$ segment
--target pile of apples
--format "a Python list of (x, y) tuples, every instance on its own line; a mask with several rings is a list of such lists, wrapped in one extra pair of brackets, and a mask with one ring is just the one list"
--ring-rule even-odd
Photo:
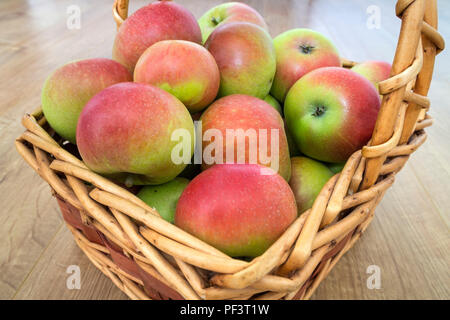
[[(340, 171), (348, 157), (367, 143), (372, 135), (380, 105), (377, 83), (389, 77), (391, 66), (386, 62), (372, 61), (360, 64), (351, 69), (344, 68), (337, 50), (330, 40), (319, 33), (309, 29), (292, 29), (271, 39), (265, 21), (257, 11), (245, 4), (233, 2), (221, 4), (208, 11), (197, 21), (191, 13), (179, 4), (162, 0), (143, 7), (126, 19), (119, 29), (113, 45), (112, 59), (98, 58), (71, 62), (54, 71), (46, 80), (42, 93), (42, 109), (49, 124), (62, 139), (76, 146), (83, 161), (90, 169), (127, 187), (138, 186), (137, 195), (160, 213), (163, 218), (233, 257), (255, 257), (263, 253), (288, 227), (298, 216), (310, 207), (320, 190), (333, 174)], [(218, 143), (221, 135), (225, 137), (230, 130), (247, 132), (249, 136), (239, 137)], [(200, 150), (200, 158), (192, 163), (194, 150)], [(251, 132), (255, 132), (256, 145), (250, 142)], [(249, 156), (252, 147), (257, 149), (256, 157)], [(183, 159), (188, 161), (174, 161), (174, 154)], [(208, 152), (210, 159), (203, 159)]]

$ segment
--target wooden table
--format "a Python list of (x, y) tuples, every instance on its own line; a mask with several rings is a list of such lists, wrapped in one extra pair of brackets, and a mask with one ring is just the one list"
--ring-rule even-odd
[[(112, 0), (28, 0), (1, 0), (0, 5), (0, 269), (0, 299), (126, 299), (125, 295), (94, 267), (76, 246), (70, 233), (65, 226), (49, 188), (20, 157), (14, 148), (13, 141), (23, 130), (20, 124), (22, 115), (35, 109), (40, 104), (40, 92), (44, 81), (51, 71), (70, 60), (94, 57), (110, 57), (115, 31), (115, 25), (111, 14)], [(431, 114), (436, 120), (434, 126), (427, 130), (429, 134), (428, 142), (413, 156), (379, 206), (374, 221), (361, 240), (342, 259), (314, 295), (313, 299), (450, 299), (450, 235), (449, 230), (450, 196), (450, 106), (448, 102), (450, 62), (448, 49), (439, 56), (430, 95), (432, 102)], [(343, 57), (357, 61), (374, 59), (392, 61), (400, 25), (399, 19), (395, 17), (393, 1), (366, 0), (262, 1), (247, 1), (265, 17), (273, 36), (294, 27), (308, 27), (323, 33), (332, 39)], [(446, 38), (450, 33), (450, 1), (440, 1), (440, 31)], [(179, 0), (198, 17), (207, 9), (223, 1)], [(79, 265), (81, 272), (81, 290), (68, 290), (66, 284), (70, 265)], [(372, 271), (371, 266), (378, 266), (381, 277), (381, 289), (369, 289), (367, 283)], [(68, 29), (68, 19), (77, 9), (81, 10), (80, 28)], [(148, 1), (131, 0), (131, 13)], [(376, 19), (379, 12), (379, 28), (369, 28)]]

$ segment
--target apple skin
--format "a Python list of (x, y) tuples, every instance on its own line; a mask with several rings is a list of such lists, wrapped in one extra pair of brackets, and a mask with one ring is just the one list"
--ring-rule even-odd
[(270, 35), (265, 30), (258, 26), (247, 22), (231, 22), (220, 26), (213, 31), (204, 45), (211, 53), (214, 57), (220, 70), (221, 82), (218, 96), (221, 97), (233, 94), (245, 94), (257, 97), (263, 99), (268, 95), (271, 87), (276, 69), (276, 61), (275, 52)]
[(261, 254), (274, 243), (297, 217), (297, 210), (294, 195), (287, 182), (278, 174), (266, 175), (261, 174), (261, 166), (254, 164), (223, 164), (212, 167), (194, 178), (183, 192), (177, 204), (175, 219), (175, 225), (233, 257), (255, 257)]
[(190, 181), (187, 179), (178, 177), (168, 182), (160, 185), (154, 186), (145, 186), (141, 189), (137, 195), (143, 201), (152, 208), (156, 209), (163, 219), (171, 223), (174, 223), (175, 212), (177, 203), (182, 193), (189, 183)]
[(277, 64), (277, 68), (271, 91), (271, 95), (281, 102), (284, 102), (287, 93), (293, 84), (304, 75), (317, 68), (334, 66), (341, 67), (341, 61), (338, 51), (331, 41), (318, 32), (307, 29), (293, 29), (276, 36), (273, 41), (276, 53)]
[(114, 42), (113, 51), (113, 59), (123, 65), (132, 73), (139, 58), (146, 49), (158, 41), (167, 40), (183, 40), (195, 42), (201, 45), (201, 30), (194, 16), (189, 11), (179, 4), (169, 1), (156, 1), (139, 9), (126, 19), (122, 24), (119, 29)]
[[(283, 119), (275, 109), (263, 100), (247, 95), (240, 95), (236, 94), (216, 100), (201, 116), (203, 137), (205, 132), (211, 129), (215, 129), (221, 132), (223, 139), (223, 163), (225, 163), (228, 152), (234, 151), (234, 159), (237, 163), (237, 156), (238, 147), (228, 146), (226, 143), (226, 131), (229, 129), (241, 129), (245, 131), (251, 129), (255, 130), (259, 141), (259, 129), (267, 129), (267, 154), (272, 154), (271, 147), (271, 129), (278, 129), (279, 137), (278, 136), (279, 143), (278, 156), (279, 154), (278, 172), (287, 182), (290, 177), (290, 161), (288, 144), (285, 132)], [(250, 145), (246, 141), (245, 152), (245, 163), (249, 163)], [(212, 142), (208, 141), (203, 141), (203, 151)], [(258, 156), (257, 163), (270, 167), (272, 163), (265, 164), (261, 163), (258, 150)], [(204, 170), (214, 165), (209, 165), (203, 162), (202, 169)], [(238, 139), (234, 139), (236, 145)]]
[(132, 81), (132, 76), (125, 67), (112, 60), (104, 58), (95, 58), (71, 62), (62, 66), (53, 72), (46, 80), (42, 90), (41, 101), (43, 112), (50, 126), (62, 137), (75, 144), (76, 142), (76, 129), (79, 116), (83, 108), (86, 104), (93, 96), (107, 87), (116, 83)]
[(301, 155), (301, 153), (295, 142), (291, 133), (290, 133), (286, 123), (286, 121), (284, 118), (284, 126), (287, 140), (288, 144), (290, 157), (299, 156)]
[(342, 171), (345, 165), (345, 163), (325, 163), (325, 164), (329, 169), (330, 170), (334, 173), (338, 173)]
[(280, 104), (275, 98), (268, 94), (264, 100), (264, 101), (271, 105), (273, 107), (282, 115), (282, 108)]
[(262, 16), (253, 8), (243, 3), (235, 2), (228, 2), (216, 6), (207, 11), (198, 21), (200, 27), (202, 32), (203, 44), (209, 36), (217, 27), (230, 22), (247, 22), (255, 24), (268, 31), (268, 28)]
[(372, 135), (380, 106), (380, 98), (372, 83), (357, 73), (344, 68), (334, 67), (327, 67), (313, 70), (296, 82), (287, 95), (284, 107), (284, 112), (288, 128), (301, 152), (309, 157), (325, 162), (340, 163), (345, 162), (351, 154), (360, 149), (368, 142)]
[(159, 87), (174, 95), (186, 106), (191, 113), (199, 112), (209, 105), (215, 98), (218, 92), (220, 83), (220, 75), (218, 67), (212, 55), (203, 47), (195, 43), (182, 40), (167, 40), (158, 42), (147, 49), (138, 60), (134, 73), (134, 82), (151, 84)]
[(329, 168), (320, 162), (314, 160), (306, 157), (293, 157), (291, 160), (292, 175), (289, 184), (294, 194), (296, 201), (299, 215), (300, 214), (311, 208), (318, 194), (326, 183), (334, 174)]
[(92, 170), (100, 174), (123, 178), (124, 172), (131, 175), (125, 181), (132, 181), (136, 184), (161, 184), (172, 180), (185, 168), (186, 164), (177, 164), (173, 162), (171, 157), (172, 149), (180, 142), (171, 140), (172, 133), (177, 129), (185, 129), (192, 136), (190, 146), (188, 139), (181, 142), (190, 148), (192, 157), (194, 145), (194, 126), (190, 114), (183, 104), (176, 98), (162, 89), (151, 85), (128, 82), (114, 85), (105, 89), (92, 98), (87, 104), (80, 115), (77, 128), (77, 136), (78, 148), (85, 164)]
[(351, 68), (351, 70), (360, 74), (373, 83), (378, 91), (378, 83), (387, 79), (390, 77), (391, 69), (391, 64), (383, 61), (367, 61), (362, 63), (358, 64)]

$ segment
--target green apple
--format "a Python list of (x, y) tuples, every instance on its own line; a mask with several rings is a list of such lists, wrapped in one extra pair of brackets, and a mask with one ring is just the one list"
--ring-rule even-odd
[(345, 165), (345, 163), (326, 163), (326, 165), (332, 172), (336, 174), (337, 173), (341, 172)]
[(174, 221), (175, 212), (178, 201), (182, 193), (189, 183), (190, 182), (188, 179), (177, 177), (171, 181), (161, 185), (153, 186), (144, 186), (137, 195), (138, 197), (151, 207), (157, 210), (161, 217), (167, 221), (173, 223)]
[(282, 114), (282, 108), (280, 104), (275, 98), (268, 94), (264, 100), (277, 110), (280, 114), (281, 116)]
[(314, 201), (321, 190), (328, 180), (333, 176), (333, 172), (325, 165), (312, 159), (305, 157), (293, 157), (291, 160), (292, 175), (289, 184), (294, 193), (299, 215), (313, 206)]

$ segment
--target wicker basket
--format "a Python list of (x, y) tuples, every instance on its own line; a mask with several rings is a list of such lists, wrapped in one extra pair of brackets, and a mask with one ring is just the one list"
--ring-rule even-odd
[[(432, 124), (432, 120), (426, 113), (430, 105), (427, 95), (432, 76), (435, 57), (444, 47), (444, 40), (437, 31), (437, 0), (399, 0), (396, 6), (396, 14), (403, 22), (393, 63), (391, 78), (379, 84), (380, 92), (383, 96), (381, 108), (370, 144), (350, 157), (341, 173), (330, 179), (317, 198), (312, 208), (300, 216), (266, 252), (250, 262), (231, 258), (159, 217), (158, 213), (135, 196), (132, 190), (124, 188), (89, 170), (76, 154), (76, 148), (63, 142), (48, 125), (41, 110), (24, 116), (22, 122), (27, 130), (15, 141), (17, 149), (26, 161), (51, 187), (61, 209), (63, 216), (77, 243), (91, 261), (125, 293), (132, 299), (308, 299), (344, 253), (352, 247), (372, 220), (375, 208), (394, 181), (395, 174), (404, 166), (409, 157), (426, 139), (424, 128)], [(112, 9), (118, 27), (127, 16), (128, 0), (116, 0)], [(356, 63), (344, 60), (344, 66), (351, 67)]]

